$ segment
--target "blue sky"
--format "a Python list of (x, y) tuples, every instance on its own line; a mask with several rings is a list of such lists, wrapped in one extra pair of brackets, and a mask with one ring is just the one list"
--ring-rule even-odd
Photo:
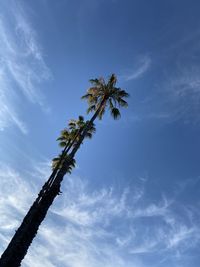
[(88, 118), (85, 111), (88, 105), (79, 99), (89, 86), (89, 78), (107, 77), (114, 72), (118, 78), (118, 85), (130, 94), (128, 110), (122, 110), (122, 118), (118, 121), (113, 121), (107, 113), (101, 122), (96, 122), (97, 132), (92, 140), (86, 141), (76, 156), (77, 165), (71, 176), (66, 176), (62, 186), (63, 195), (57, 198), (31, 247), (22, 267), (84, 267), (88, 266), (95, 267), (199, 267), (200, 227), (200, 203), (199, 199), (200, 173), (200, 138), (200, 34), (199, 1), (173, 0), (164, 1), (130, 0), (101, 0), (17, 1), (7, 0), (0, 2), (0, 171), (0, 250), (3, 251), (38, 192), (50, 173), (50, 162), (59, 152), (56, 139), (69, 120), (81, 114)]

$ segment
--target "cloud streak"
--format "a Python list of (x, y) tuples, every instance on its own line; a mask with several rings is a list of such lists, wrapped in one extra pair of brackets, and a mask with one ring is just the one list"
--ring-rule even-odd
[[(188, 251), (196, 247), (200, 241), (200, 231), (195, 217), (200, 218), (199, 211), (195, 215), (193, 210), (188, 206), (183, 207), (177, 203), (175, 199), (168, 199), (164, 197), (156, 202), (149, 201), (145, 204), (145, 182), (140, 186), (136, 188), (122, 188), (121, 193), (117, 193), (115, 188), (103, 188), (96, 191), (91, 191), (89, 183), (77, 177), (66, 177), (62, 190), (64, 192), (62, 196), (56, 200), (40, 230), (37, 237), (34, 241), (24, 262), (24, 266), (29, 267), (42, 266), (41, 263), (47, 267), (60, 266), (84, 267), (90, 265), (91, 267), (114, 266), (125, 267), (123, 266), (139, 267), (143, 267), (147, 265), (143, 255), (156, 255), (154, 265), (158, 264), (158, 260), (163, 260), (167, 257), (176, 264), (176, 259), (174, 258), (177, 253), (186, 255)], [(1, 252), (5, 246), (37, 193), (36, 185), (27, 180), (19, 173), (5, 164), (1, 164), (0, 169), (1, 177), (0, 181), (1, 195), (0, 215), (1, 215), (0, 234)], [(32, 177), (37, 176), (38, 170), (36, 167), (32, 172)], [(44, 170), (46, 170), (47, 165), (43, 164)], [(36, 184), (38, 182), (33, 179)], [(137, 195), (139, 197), (131, 197)], [(179, 211), (177, 214), (177, 207)]]
[(28, 19), (23, 7), (12, 1), (7, 1), (6, 4), (0, 4), (1, 10), (3, 13), (0, 14), (0, 37), (1, 41), (0, 46), (0, 97), (1, 95), (0, 102), (1, 107), (0, 110), (0, 128), (2, 130), (12, 124), (16, 126), (25, 134), (28, 132), (27, 127), (20, 117), (19, 107), (21, 102), (28, 101), (34, 104), (38, 104), (44, 110), (48, 109), (44, 101), (44, 98), (40, 90), (41, 83), (49, 79), (51, 76), (50, 72), (44, 61), (40, 47), (37, 41), (37, 36)]
[(151, 58), (148, 56), (144, 56), (140, 58), (139, 59), (137, 63), (133, 69), (128, 71), (127, 72), (126, 74), (122, 75), (122, 77), (125, 81), (129, 81), (134, 80), (140, 78), (149, 70), (151, 63)]

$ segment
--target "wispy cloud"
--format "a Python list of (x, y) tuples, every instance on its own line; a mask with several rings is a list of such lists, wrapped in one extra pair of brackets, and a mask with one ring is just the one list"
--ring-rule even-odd
[(146, 55), (147, 56), (140, 57), (137, 61), (134, 67), (130, 70), (129, 70), (124, 74), (121, 77), (126, 81), (134, 80), (142, 77), (147, 71), (150, 67), (151, 63), (151, 59), (150, 57)]
[(130, 114), (128, 118), (127, 117), (127, 122), (138, 122), (152, 120), (158, 120), (167, 123), (171, 123), (176, 121), (180, 121), (186, 124), (200, 124), (200, 119), (199, 115), (200, 111), (200, 72), (198, 66), (194, 64), (192, 66), (188, 64), (190, 66), (182, 66), (177, 68), (176, 67), (172, 74), (171, 70), (165, 74), (163, 80), (158, 82), (155, 86), (154, 92), (151, 97), (147, 97), (145, 101), (141, 102), (141, 106), (136, 110), (134, 114)]
[(158, 112), (154, 113), (150, 112), (148, 116), (155, 118), (155, 115), (160, 117), (162, 119), (166, 119), (167, 122), (182, 121), (183, 123), (198, 124), (200, 121), (199, 113), (200, 111), (200, 73), (198, 66), (194, 64), (192, 66), (188, 64), (190, 66), (182, 66), (176, 69), (172, 75), (172, 73), (168, 73), (167, 77), (164, 81), (160, 83), (159, 88), (157, 91), (157, 97), (148, 103), (152, 105), (152, 104), (156, 103)]
[[(183, 207), (174, 200), (163, 197), (155, 202), (149, 201), (145, 202), (146, 197), (145, 192), (145, 182), (138, 188), (122, 188), (121, 193), (117, 193), (115, 188), (102, 188), (96, 191), (91, 191), (89, 182), (83, 180), (77, 177), (66, 177), (65, 181), (62, 188), (63, 194), (57, 199), (41, 227), (37, 237), (34, 241), (24, 262), (24, 266), (38, 267), (42, 264), (49, 267), (60, 266), (84, 267), (90, 265), (91, 267), (114, 266), (125, 267), (123, 266), (140, 267), (146, 266), (144, 255), (150, 254), (155, 256), (155, 266), (157, 261), (167, 257), (171, 258), (178, 253), (186, 255), (188, 251), (196, 247), (200, 241), (200, 231), (198, 227), (198, 222), (200, 215), (199, 211), (194, 215), (194, 210), (189, 207)], [(1, 164), (0, 169), (1, 177), (0, 182), (1, 198), (0, 213), (1, 217), (0, 230), (1, 251), (5, 247), (14, 231), (31, 203), (36, 194), (36, 186), (14, 170), (8, 166)], [(32, 171), (33, 178), (38, 172), (37, 168)], [(47, 164), (43, 164), (44, 170), (46, 170)], [(135, 193), (139, 197), (134, 197)]]
[(0, 127), (3, 129), (11, 124), (15, 124), (23, 133), (27, 133), (27, 128), (20, 118), (19, 111), (20, 101), (24, 101), (25, 99), (35, 104), (39, 104), (45, 111), (49, 108), (44, 103), (44, 98), (40, 90), (40, 84), (51, 77), (50, 72), (44, 61), (41, 49), (37, 41), (37, 36), (27, 17), (27, 14), (22, 6), (13, 1), (8, 0), (5, 4), (0, 4), (1, 9), (0, 18), (0, 37), (1, 41), (0, 46), (0, 60), (1, 64), (0, 69), (0, 99), (1, 103), (0, 114)]
[(199, 76), (200, 74), (199, 69), (194, 66), (192, 67), (194, 68), (186, 69), (182, 68), (177, 74), (176, 77), (172, 78), (171, 79), (167, 86), (167, 91), (169, 94), (170, 99), (172, 106), (173, 104), (172, 111), (177, 119), (181, 118), (185, 120), (185, 122), (194, 122), (199, 121), (199, 115), (200, 107), (199, 109), (200, 99), (200, 80)]

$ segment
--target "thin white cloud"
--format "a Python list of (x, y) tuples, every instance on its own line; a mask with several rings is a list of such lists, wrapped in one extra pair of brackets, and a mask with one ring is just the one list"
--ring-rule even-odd
[(151, 63), (151, 58), (148, 56), (142, 56), (144, 57), (140, 57), (138, 61), (133, 68), (134, 69), (128, 70), (126, 74), (122, 75), (122, 78), (126, 81), (134, 80), (140, 78), (149, 70)]
[[(192, 216), (193, 210), (189, 213), (179, 205), (178, 208), (182, 213), (178, 213), (173, 208), (177, 203), (164, 197), (155, 203), (148, 201), (145, 205), (145, 181), (140, 188), (123, 188), (120, 193), (116, 193), (115, 188), (103, 188), (93, 192), (90, 188), (90, 184), (77, 177), (66, 177), (62, 189), (63, 193), (54, 203), (40, 229), (38, 234), (31, 247), (23, 263), (23, 266), (30, 267), (38, 267), (42, 264), (48, 267), (62, 266), (83, 267), (89, 266), (94, 267), (112, 267), (116, 266), (123, 267), (142, 267), (146, 266), (143, 254), (154, 253), (155, 257), (160, 254), (162, 259), (168, 256), (173, 256), (178, 253), (181, 255), (196, 246), (200, 240), (200, 232), (197, 223)], [(22, 175), (11, 168), (2, 164), (0, 166), (0, 214), (1, 218), (0, 227), (0, 249), (3, 250), (36, 195), (37, 191), (34, 183), (39, 183), (34, 179), (30, 179), (36, 177), (39, 169), (41, 174), (44, 174), (49, 164), (45, 163), (32, 170), (32, 175), (29, 180), (25, 179)], [(140, 192), (136, 198), (134, 197), (135, 193)], [(198, 211), (198, 219), (200, 214)]]
[(93, 192), (91, 195), (87, 193), (87, 186), (81, 180), (77, 178), (74, 184), (74, 179), (70, 178), (69, 177), (67, 187), (68, 194), (64, 195), (65, 199), (61, 204), (65, 206), (59, 206), (53, 211), (57, 214), (61, 216), (65, 219), (82, 226), (91, 226), (95, 225), (100, 222), (107, 226), (112, 216), (119, 217), (123, 214), (127, 212), (126, 207), (127, 209), (126, 203), (128, 191), (125, 189), (120, 197), (115, 197), (114, 193), (112, 188), (107, 190), (103, 189), (97, 192)]
[(174, 121), (181, 120), (185, 123), (193, 123), (191, 124), (199, 123), (200, 119), (199, 115), (200, 109), (200, 72), (198, 66), (193, 65), (188, 67), (181, 67), (177, 69), (173, 75), (167, 75), (169, 76), (162, 85), (159, 86), (163, 90), (159, 90), (160, 96), (160, 100), (161, 106), (165, 108), (167, 116), (166, 119), (169, 118), (170, 121)]
[(28, 132), (27, 127), (20, 117), (19, 112), (21, 101), (27, 100), (35, 104), (39, 104), (43, 110), (48, 110), (48, 108), (44, 102), (44, 98), (42, 93), (40, 90), (40, 84), (51, 77), (50, 72), (44, 61), (42, 53), (37, 40), (37, 36), (27, 17), (27, 14), (24, 9), (20, 4), (10, 0), (5, 3), (0, 5), (1, 9), (0, 18), (0, 63), (1, 61), (0, 72), (0, 129), (2, 130), (12, 124), (16, 125), (25, 135)]
[(11, 124), (12, 125), (13, 124), (17, 126), (21, 131), (22, 133), (26, 134), (27, 132), (27, 128), (25, 124), (19, 117), (15, 109), (14, 104), (12, 100), (11, 92), (10, 90), (12, 87), (10, 83), (7, 78), (8, 78), (4, 71), (0, 66), (0, 130), (3, 130)]
[[(123, 120), (127, 123), (134, 122), (139, 122), (149, 120), (159, 120), (166, 123), (171, 123), (177, 121), (181, 121), (186, 124), (200, 124), (200, 73), (199, 68), (196, 64), (188, 66), (180, 67), (172, 73), (167, 73), (167, 77), (163, 79), (157, 87), (156, 92), (153, 97), (148, 97), (147, 100), (143, 101), (142, 106), (137, 114), (130, 114), (129, 118)], [(144, 110), (141, 109), (144, 107)]]
[(181, 243), (185, 242), (187, 243), (190, 239), (190, 243), (193, 238), (193, 237), (197, 232), (198, 234), (198, 230), (194, 228), (183, 226), (181, 225), (176, 231), (172, 231), (170, 238), (169, 236), (168, 244), (168, 248), (173, 249), (179, 245)]

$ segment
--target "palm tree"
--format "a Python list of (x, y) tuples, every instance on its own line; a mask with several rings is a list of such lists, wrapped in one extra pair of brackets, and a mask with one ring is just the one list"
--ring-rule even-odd
[[(70, 149), (71, 148), (75, 146), (79, 140), (80, 136), (80, 134), (86, 126), (88, 122), (88, 121), (85, 122), (83, 116), (79, 116), (78, 120), (71, 119), (68, 124), (69, 128), (70, 129), (66, 128), (60, 132), (62, 133), (58, 139), (57, 137), (57, 141), (59, 141), (60, 148), (61, 147), (67, 148), (61, 152), (63, 153), (61, 154), (60, 154), (52, 160), (52, 168), (54, 171), (57, 167), (57, 170), (61, 169), (63, 165), (67, 162), (68, 158), (68, 153)], [(93, 123), (90, 128), (88, 130), (85, 136), (85, 138), (91, 139), (96, 130), (96, 129)], [(75, 167), (75, 160), (73, 160), (72, 165), (68, 167), (68, 172), (71, 173), (72, 168)], [(54, 181), (51, 181), (51, 185), (52, 183)]]
[[(84, 121), (84, 117), (79, 115), (78, 120), (71, 119), (68, 124), (69, 128), (70, 129), (65, 128), (65, 129), (61, 131), (61, 134), (59, 138), (57, 138), (57, 141), (59, 141), (59, 145), (64, 148), (63, 152), (57, 157), (52, 160), (52, 169), (55, 170), (55, 169), (59, 170), (68, 160), (68, 153), (72, 147), (73, 148), (79, 141), (80, 137), (80, 135), (88, 123), (88, 121)], [(90, 127), (88, 129), (86, 133), (85, 138), (91, 139), (93, 134), (97, 131), (96, 130), (94, 123), (92, 123)], [(68, 166), (68, 172), (71, 173), (72, 168), (75, 167), (75, 161), (74, 158), (70, 166)], [(48, 185), (52, 186), (54, 176), (48, 184)]]
[[(91, 129), (96, 118), (102, 119), (102, 117), (108, 105), (108, 107), (114, 119), (118, 119), (120, 116), (119, 108), (128, 106), (127, 102), (123, 99), (129, 96), (126, 91), (116, 87), (117, 78), (113, 73), (109, 78), (107, 84), (103, 78), (90, 80), (92, 87), (88, 89), (87, 94), (82, 97), (82, 99), (87, 99), (89, 106), (87, 112), (94, 112), (92, 118), (84, 124), (84, 126), (79, 129), (76, 136), (65, 151), (65, 153), (68, 148), (70, 152), (63, 160), (62, 167), (58, 162), (56, 174), (47, 190), (44, 190), (43, 194), (39, 194), (40, 198), (39, 201), (35, 201), (14, 236), (7, 248), (2, 255), (0, 261), (0, 267), (18, 267), (26, 254), (29, 247), (33, 239), (37, 233), (39, 227), (46, 215), (49, 208), (60, 191), (60, 186), (65, 174), (69, 171), (74, 161), (74, 156), (85, 138), (88, 137), (89, 130)], [(65, 143), (65, 148), (68, 143), (62, 137), (60, 141)]]
[[(58, 171), (64, 163), (65, 159), (67, 161), (68, 153), (73, 146), (78, 142), (80, 134), (81, 133), (88, 122), (87, 120), (85, 123), (83, 115), (82, 117), (80, 114), (77, 120), (73, 119), (69, 120), (68, 127), (61, 131), (61, 134), (57, 139), (59, 142), (60, 147), (64, 148), (61, 154), (57, 157), (52, 160), (52, 167), (53, 171), (51, 175), (43, 187), (43, 190), (40, 191), (40, 199), (37, 200), (39, 201), (47, 189), (49, 189)], [(89, 129), (88, 129), (85, 137), (91, 139), (93, 134), (96, 130), (94, 124), (93, 123)], [(71, 173), (71, 171), (75, 164), (75, 160), (74, 159), (69, 167), (69, 168), (68, 172)]]

